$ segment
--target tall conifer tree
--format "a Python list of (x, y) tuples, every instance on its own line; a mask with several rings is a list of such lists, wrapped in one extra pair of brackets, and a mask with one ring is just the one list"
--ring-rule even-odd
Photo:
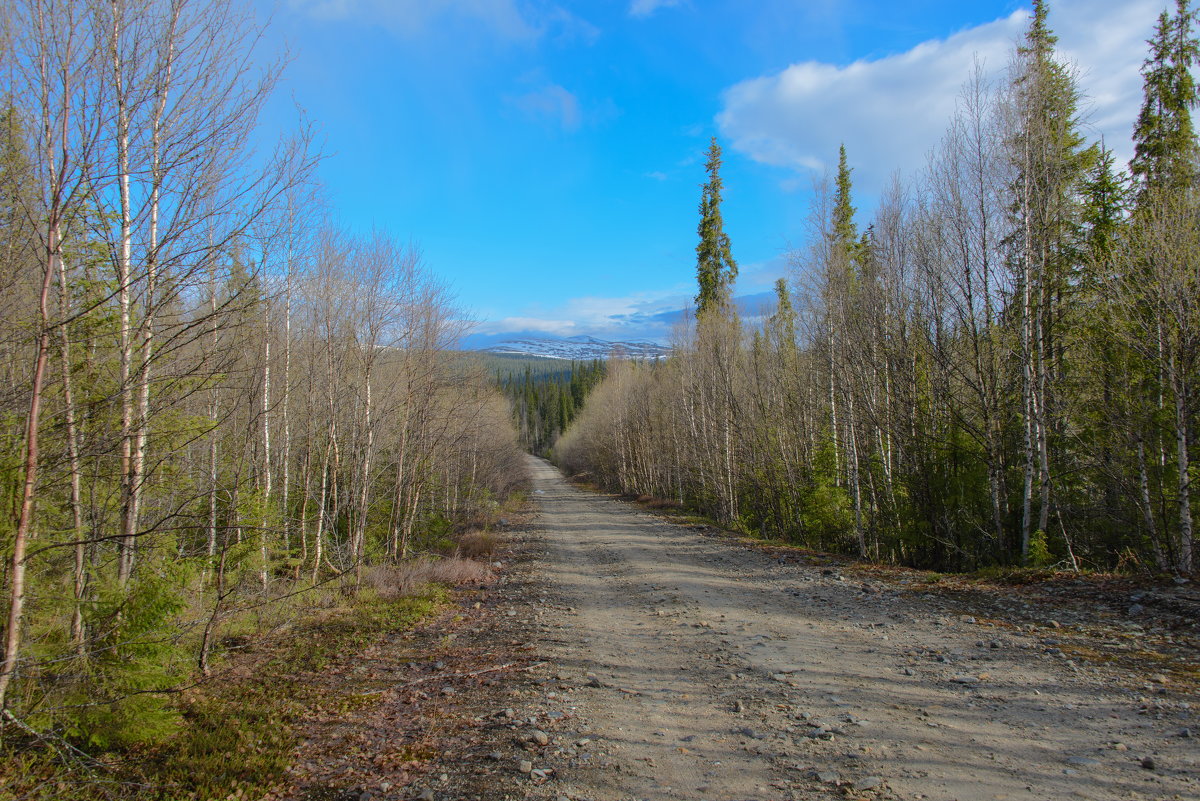
[(852, 193), (851, 170), (848, 166), (845, 145), (840, 145), (838, 168), (836, 179), (833, 215), (833, 234), (836, 245), (844, 249), (846, 256), (852, 256), (857, 245), (858, 235), (854, 218), (856, 210), (852, 204)]
[(1144, 99), (1134, 132), (1135, 154), (1130, 166), (1133, 176), (1138, 181), (1139, 201), (1145, 202), (1148, 194), (1160, 189), (1177, 190), (1192, 184), (1196, 178), (1197, 144), (1192, 112), (1198, 102), (1197, 86), (1192, 71), (1200, 60), (1200, 48), (1194, 34), (1195, 11), (1190, 8), (1190, 0), (1176, 0), (1176, 11), (1173, 17), (1164, 10), (1159, 18), (1153, 39), (1149, 40), (1150, 53), (1143, 66)]
[(729, 237), (724, 231), (721, 208), (723, 183), (719, 173), (722, 162), (720, 147), (713, 136), (708, 150), (705, 168), (708, 175), (708, 181), (703, 185), (700, 205), (699, 242), (696, 249), (697, 257), (697, 277), (699, 289), (696, 299), (698, 316), (712, 309), (726, 308), (730, 299), (730, 291), (737, 275), (737, 265), (732, 256)]

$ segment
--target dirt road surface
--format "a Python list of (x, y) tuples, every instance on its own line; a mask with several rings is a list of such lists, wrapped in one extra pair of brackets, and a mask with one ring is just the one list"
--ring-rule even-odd
[(1075, 664), (1059, 647), (1057, 624), (1032, 625), (948, 613), (935, 599), (832, 569), (796, 564), (654, 517), (624, 503), (573, 488), (546, 462), (532, 460), (537, 511), (529, 574), (520, 588), (501, 593), (501, 620), (522, 630), (543, 666), (533, 671), (502, 716), (523, 750), (491, 754), (512, 775), (503, 797), (626, 801), (630, 799), (813, 799), (839, 797), (926, 799), (1200, 799), (1200, 739), (1193, 699), (1163, 675), (1148, 681), (1102, 665)]

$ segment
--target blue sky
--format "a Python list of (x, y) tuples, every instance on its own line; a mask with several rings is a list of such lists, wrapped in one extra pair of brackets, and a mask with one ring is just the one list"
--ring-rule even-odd
[[(1002, 70), (1025, 23), (1026, 5), (1014, 2), (771, 0), (280, 0), (274, 6), (266, 47), (288, 47), (292, 58), (267, 123), (283, 122), (293, 101), (320, 125), (328, 155), (320, 174), (338, 220), (355, 231), (379, 226), (419, 246), (429, 267), (447, 284), (483, 336), (533, 332), (666, 341), (674, 314), (693, 296), (696, 211), (708, 138), (718, 136), (725, 150), (726, 223), (741, 270), (738, 293), (754, 297), (787, 271), (787, 251), (802, 243), (812, 180), (826, 169), (842, 140), (847, 144), (862, 210), (893, 171), (913, 172), (936, 142), (975, 54), (992, 73)], [(1139, 98), (1144, 43), (1165, 0), (1056, 0), (1050, 18), (1092, 101), (1092, 133), (1125, 154)]]

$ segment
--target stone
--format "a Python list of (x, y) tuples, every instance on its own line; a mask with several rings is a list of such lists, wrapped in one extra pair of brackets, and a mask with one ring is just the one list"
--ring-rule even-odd
[(546, 732), (539, 730), (535, 730), (530, 733), (530, 740), (540, 746), (545, 746), (549, 744), (549, 737)]
[(734, 713), (740, 714), (746, 712), (746, 707), (743, 701), (739, 700), (736, 700), (733, 705), (733, 709)]
[(1142, 604), (1138, 603), (1133, 603), (1128, 607), (1127, 614), (1131, 616), (1141, 614), (1145, 608)]
[(877, 776), (869, 776), (858, 780), (853, 783), (853, 789), (860, 791), (872, 789), (879, 787), (883, 782), (882, 778)]
[(903, 675), (908, 676), (915, 676), (916, 674), (912, 668), (908, 667), (904, 667), (901, 671)]
[(1144, 769), (1149, 770), (1154, 770), (1156, 767), (1156, 763), (1152, 756), (1147, 756), (1142, 758), (1140, 762), (1140, 766)]
[(527, 760), (523, 760), (518, 763), (518, 772), (522, 774), (529, 774), (533, 770), (533, 766), (531, 762)]
[(817, 778), (820, 782), (828, 784), (838, 784), (840, 781), (840, 777), (838, 773), (834, 771), (819, 771), (817, 774)]
[(434, 792), (430, 789), (425, 789), (416, 797), (417, 801), (435, 801), (436, 796)]

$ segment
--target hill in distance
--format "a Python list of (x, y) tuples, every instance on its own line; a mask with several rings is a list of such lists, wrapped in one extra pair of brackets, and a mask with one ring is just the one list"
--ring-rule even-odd
[(509, 355), (530, 356), (563, 360), (585, 361), (594, 359), (621, 358), (658, 360), (669, 355), (672, 349), (655, 343), (642, 341), (608, 341), (589, 336), (578, 336), (566, 338), (527, 336), (493, 343), (485, 347), (476, 348), (479, 352), (497, 355)]

